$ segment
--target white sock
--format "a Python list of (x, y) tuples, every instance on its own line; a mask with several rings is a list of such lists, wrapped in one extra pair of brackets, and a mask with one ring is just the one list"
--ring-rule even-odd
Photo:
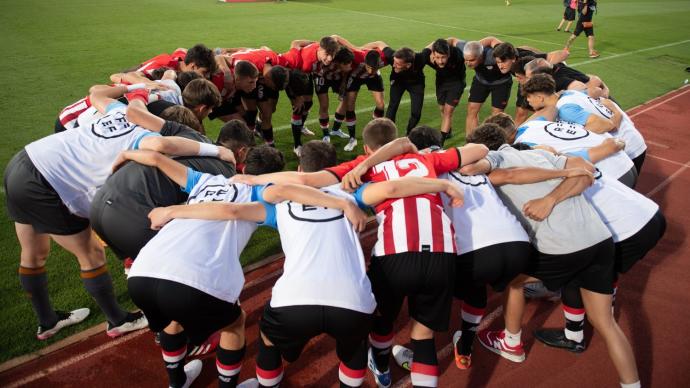
[(620, 383), (621, 387), (622, 388), (641, 388), (641, 384), (639, 380), (637, 382), (631, 383), (630, 384)]
[(506, 329), (504, 329), (504, 339), (506, 344), (511, 347), (516, 347), (520, 345), (521, 343), (521, 331), (515, 334), (511, 333)]
[(578, 342), (582, 342), (584, 338), (584, 334), (583, 330), (575, 331), (571, 331), (567, 329), (564, 329), (565, 337), (570, 340)]

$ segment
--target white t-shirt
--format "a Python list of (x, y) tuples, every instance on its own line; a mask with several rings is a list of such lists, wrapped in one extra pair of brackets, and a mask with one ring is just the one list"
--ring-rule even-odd
[(460, 207), (450, 207), (449, 198), (444, 194), (442, 195), (445, 211), (451, 219), (455, 232), (456, 243), (459, 255), (489, 246), (507, 242), (520, 241), (529, 242), (529, 238), (526, 232), (516, 218), (506, 207), (494, 189), (486, 175), (467, 176), (454, 172), (441, 175), (440, 179), (447, 179), (464, 192), (464, 204)]
[[(301, 305), (316, 305), (337, 307), (365, 313), (373, 313), (376, 304), (366, 272), (366, 266), (358, 236), (352, 225), (341, 210), (310, 206), (286, 201), (275, 205), (267, 204), (267, 215), (266, 224), (278, 228), (285, 257), (284, 273), (277, 281), (273, 289), (270, 305), (274, 307)], [(341, 190), (336, 184), (320, 190), (332, 195), (345, 198), (355, 202), (355, 198)]]
[[(596, 134), (585, 129), (582, 125), (574, 123), (568, 123), (560, 121), (554, 122), (536, 119), (523, 123), (518, 129), (515, 138), (515, 144), (520, 142), (532, 145), (547, 145), (552, 147), (560, 153), (572, 153), (600, 145), (605, 139), (612, 137), (607, 134)], [(617, 179), (626, 174), (634, 165), (631, 159), (624, 152), (620, 151), (596, 163), (596, 167), (606, 174)]]
[[(613, 116), (613, 112), (603, 105), (599, 99), (594, 99), (579, 91), (565, 91), (561, 96), (556, 105), (559, 112), (559, 119), (563, 121), (577, 123), (584, 126), (590, 114), (594, 114), (603, 118), (609, 119)], [(617, 104), (616, 107), (622, 112), (622, 120), (618, 129), (608, 132), (610, 135), (620, 137), (626, 142), (625, 152), (632, 160), (644, 152), (647, 148), (644, 139), (628, 115), (623, 112)]]
[[(169, 280), (189, 286), (222, 300), (232, 303), (236, 302), (244, 285), (244, 277), (239, 257), (258, 225), (253, 222), (237, 220), (217, 221), (190, 219), (175, 219), (163, 227), (160, 232), (142, 248), (129, 272), (129, 277), (147, 277)], [(258, 196), (259, 187), (253, 187), (237, 183), (231, 183), (223, 175), (203, 174), (188, 168), (187, 186), (184, 191), (189, 192), (188, 204), (213, 201), (240, 203), (250, 202)]]
[(129, 149), (137, 149), (141, 140), (147, 136), (160, 135), (126, 121), (125, 113), (127, 106), (119, 102), (114, 102), (108, 106), (106, 114), (87, 127), (81, 127), (48, 136), (28, 144), (25, 148), (31, 160), (38, 170), (56, 191), (64, 203), (72, 213), (81, 217), (88, 218), (92, 199), (98, 189), (112, 172), (112, 164), (120, 152)]

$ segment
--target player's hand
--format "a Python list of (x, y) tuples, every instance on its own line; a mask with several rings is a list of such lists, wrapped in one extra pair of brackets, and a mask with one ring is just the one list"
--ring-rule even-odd
[(344, 176), (343, 177), (341, 183), (341, 188), (348, 192), (354, 192), (357, 188), (363, 184), (362, 177), (368, 170), (361, 164), (353, 169)]
[(171, 216), (170, 208), (166, 207), (157, 207), (150, 211), (148, 217), (151, 222), (151, 226), (150, 226), (152, 230), (159, 230), (166, 224), (173, 219)]
[(368, 217), (366, 213), (358, 207), (352, 202), (348, 201), (348, 203), (344, 209), (343, 209), (345, 217), (347, 218), (354, 227), (357, 232), (361, 232), (365, 229), (367, 222)]
[(625, 149), (626, 144), (624, 139), (615, 137), (611, 137), (613, 138), (608, 138), (603, 141), (602, 144), (606, 146), (609, 149), (616, 151), (621, 151)]
[(443, 192), (449, 197), (450, 201), (450, 205), (453, 207), (461, 207), (464, 203), (464, 196), (463, 192), (458, 189), (455, 185), (450, 182), (447, 182), (447, 189)]
[(236, 160), (233, 152), (229, 149), (222, 146), (218, 146), (219, 154), (218, 153), (218, 158), (222, 160), (233, 164), (236, 165)]
[(302, 98), (300, 97), (298, 97), (294, 99), (292, 105), (292, 109), (293, 113), (300, 113), (304, 105), (304, 102)]
[(525, 203), (522, 210), (525, 215), (530, 218), (536, 221), (542, 221), (548, 217), (551, 213), (555, 205), (555, 201), (548, 197), (544, 197), (537, 199), (531, 200)]
[(249, 185), (257, 185), (256, 179), (256, 175), (244, 174), (237, 174), (230, 178), (230, 182), (237, 183), (241, 183)]
[(129, 160), (127, 156), (127, 151), (122, 151), (124, 152), (120, 152), (113, 163), (111, 168), (112, 172), (113, 173), (117, 171), (120, 168)]

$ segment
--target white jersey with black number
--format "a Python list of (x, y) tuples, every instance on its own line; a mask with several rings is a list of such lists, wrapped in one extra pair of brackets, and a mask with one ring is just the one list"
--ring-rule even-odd
[[(190, 219), (175, 219), (164, 226), (159, 233), (142, 248), (130, 270), (129, 277), (148, 277), (169, 280), (189, 286), (222, 300), (232, 303), (236, 302), (244, 285), (244, 276), (239, 259), (241, 253), (258, 225), (254, 222), (237, 220), (217, 221)], [(188, 204), (215, 201), (238, 203), (251, 202), (258, 188), (236, 183), (230, 183), (226, 177), (219, 175), (201, 174), (188, 168), (188, 183), (186, 189), (189, 193)]]
[[(599, 145), (607, 138), (612, 137), (607, 134), (597, 134), (587, 130), (581, 124), (568, 123), (560, 121), (554, 122), (536, 119), (523, 123), (517, 130), (514, 143), (525, 143), (531, 145), (547, 145), (552, 147), (560, 153), (573, 153), (591, 148)], [(620, 151), (596, 163), (596, 167), (606, 174), (617, 179), (626, 174), (634, 165), (631, 159), (624, 152)]]
[(599, 215), (604, 223), (612, 234), (614, 242), (622, 241), (632, 236), (644, 227), (653, 217), (660, 208), (656, 203), (638, 192), (626, 186), (617, 180), (607, 176), (598, 170), (595, 176), (595, 183), (584, 191), (583, 195), (587, 198)]
[[(632, 159), (636, 158), (644, 152), (647, 148), (643, 137), (630, 118), (615, 102), (614, 104), (622, 113), (622, 120), (618, 129), (608, 132), (610, 135), (622, 138), (626, 142), (625, 153)], [(580, 106), (586, 112), (590, 114), (594, 114), (605, 119), (609, 119), (613, 116), (613, 112), (603, 105), (599, 99), (595, 99), (579, 91), (570, 90), (564, 92), (559, 99), (556, 106), (560, 111), (570, 105)], [(570, 121), (567, 117), (561, 117), (561, 120)]]
[[(316, 305), (337, 307), (372, 314), (376, 305), (369, 280), (366, 275), (366, 266), (358, 236), (352, 225), (340, 210), (305, 205), (289, 201), (275, 204), (275, 215), (274, 220), (267, 219), (266, 223), (278, 228), (285, 256), (284, 273), (277, 281), (273, 289), (270, 305), (274, 307), (301, 305)], [(320, 189), (324, 192), (356, 202), (354, 198), (335, 185)]]
[(82, 127), (54, 134), (28, 144), (25, 148), (33, 164), (59, 195), (62, 201), (72, 213), (81, 217), (88, 218), (91, 202), (98, 188), (102, 186), (112, 171), (112, 164), (121, 151), (138, 148), (139, 142), (145, 137), (151, 135), (159, 135), (127, 121), (125, 116), (126, 105), (115, 101), (108, 108), (106, 114), (87, 127)]
[(516, 218), (506, 207), (494, 189), (486, 175), (467, 176), (452, 171), (439, 177), (448, 180), (464, 193), (464, 204), (460, 207), (451, 207), (447, 196), (443, 193), (444, 210), (451, 220), (455, 231), (455, 237), (459, 255), (493, 245), (509, 242), (520, 241), (529, 242), (529, 238), (526, 232)]

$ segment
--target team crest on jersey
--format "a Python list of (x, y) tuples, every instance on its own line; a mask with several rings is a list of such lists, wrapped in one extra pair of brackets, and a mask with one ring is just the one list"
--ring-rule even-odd
[(607, 118), (611, 118), (613, 116), (613, 112), (610, 109), (603, 105), (599, 99), (595, 99), (590, 97), (586, 97), (589, 101), (598, 112), (602, 115)]
[(208, 184), (201, 187), (194, 195), (189, 197), (187, 203), (197, 203), (219, 201), (230, 202), (234, 202), (238, 195), (238, 190), (234, 184), (230, 185), (224, 184)]
[(585, 128), (580, 125), (559, 121), (557, 122), (552, 122), (545, 125), (544, 128), (545, 132), (554, 137), (563, 140), (569, 141), (581, 139), (589, 136), (589, 132)]
[(307, 205), (297, 203), (290, 201), (287, 202), (288, 212), (291, 217), (296, 220), (310, 222), (329, 222), (341, 219), (345, 216), (341, 210)]
[(488, 180), (486, 175), (480, 175), (472, 176), (454, 173), (448, 173), (452, 178), (461, 183), (465, 185), (472, 186), (479, 186), (488, 184)]
[(136, 126), (128, 122), (123, 111), (119, 111), (100, 118), (92, 124), (91, 129), (92, 132), (95, 136), (107, 139), (117, 138), (128, 134), (132, 132)]

